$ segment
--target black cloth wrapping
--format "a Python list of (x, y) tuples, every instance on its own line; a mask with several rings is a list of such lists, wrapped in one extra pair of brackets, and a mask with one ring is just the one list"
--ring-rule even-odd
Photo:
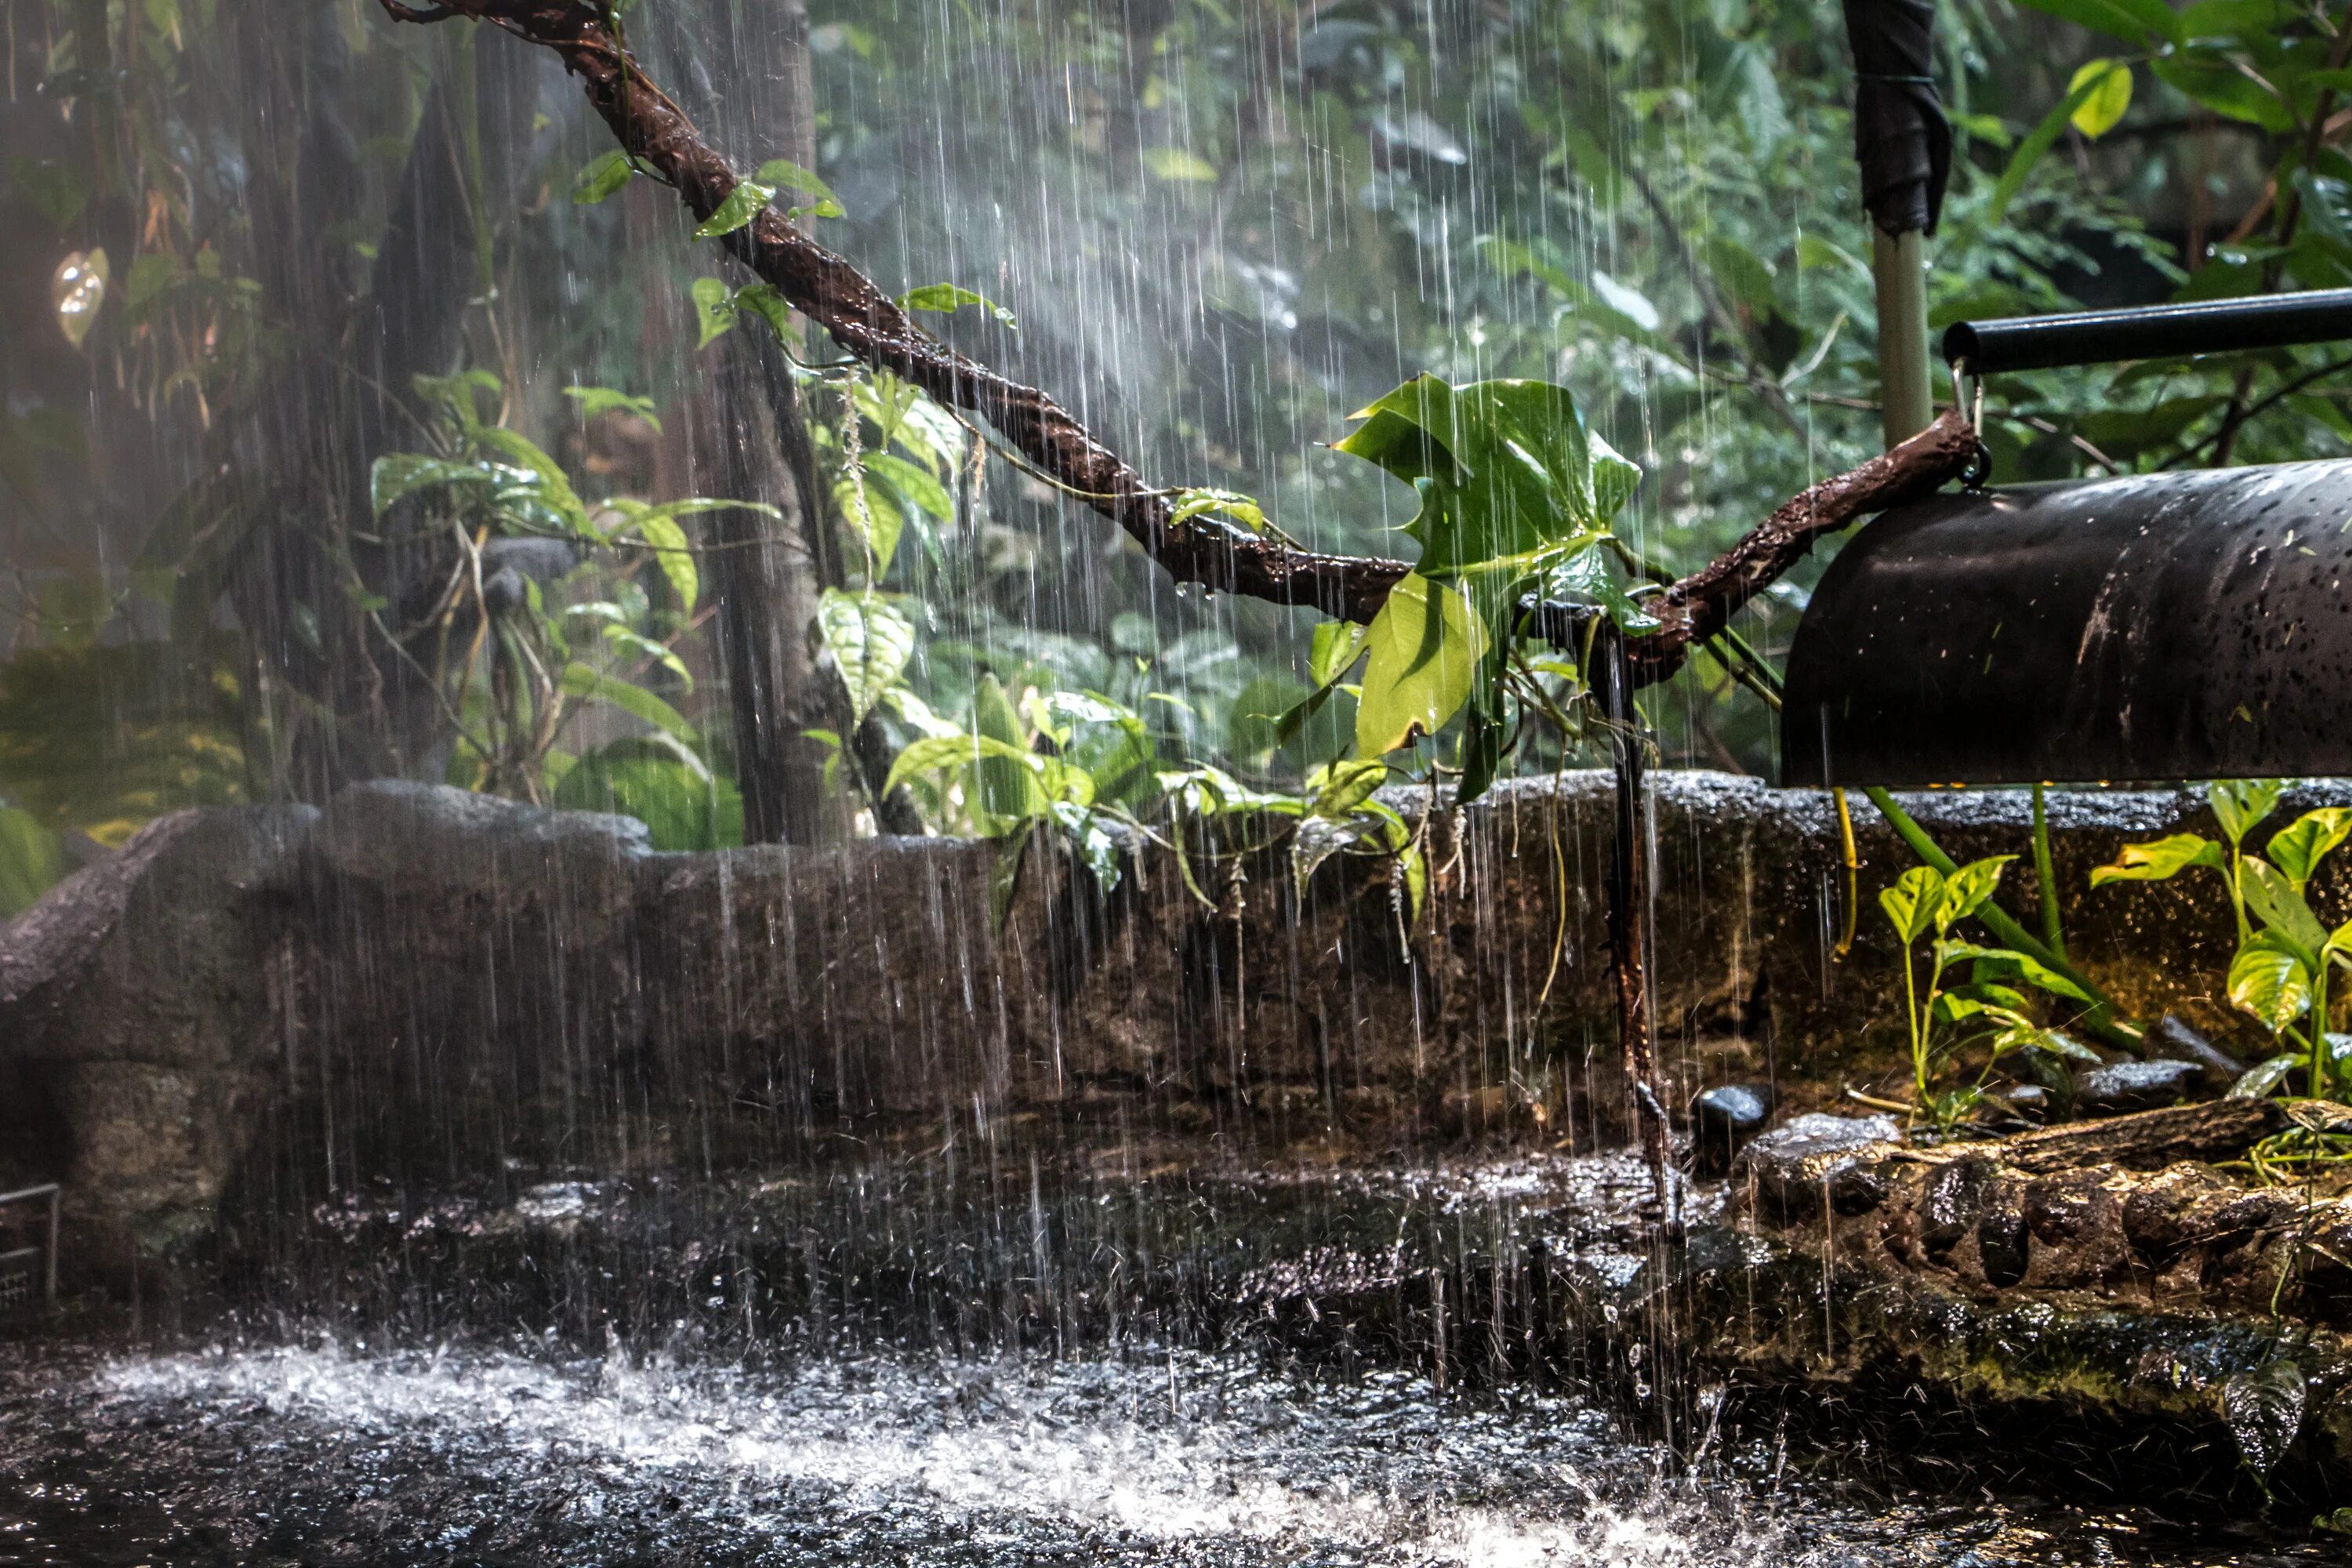
[(1891, 236), (1916, 230), (1934, 234), (1949, 172), (1952, 136), (1932, 79), (1935, 0), (1843, 0), (1857, 78), (1854, 116), (1855, 141), (1864, 203), (1878, 227)]

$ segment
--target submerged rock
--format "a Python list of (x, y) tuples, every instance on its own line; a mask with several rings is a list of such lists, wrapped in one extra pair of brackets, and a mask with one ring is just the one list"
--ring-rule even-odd
[(1790, 1218), (1818, 1215), (1825, 1206), (1845, 1215), (1864, 1213), (1876, 1206), (1887, 1192), (1885, 1178), (1874, 1168), (1879, 1159), (1898, 1148), (1900, 1134), (1893, 1120), (1885, 1115), (1854, 1119), (1811, 1112), (1754, 1140), (1738, 1155), (1733, 1174), (1744, 1179), (1756, 1205)]
[(2248, 1065), (2213, 1042), (2173, 1013), (2167, 1013), (2147, 1035), (2147, 1055), (2152, 1058), (2195, 1063), (2202, 1069), (2208, 1088), (2228, 1089), (2246, 1070)]
[(1736, 1154), (1767, 1126), (1777, 1100), (1770, 1084), (1726, 1084), (1702, 1092), (1693, 1100), (1691, 1110), (1693, 1168), (1701, 1175), (1718, 1176), (1728, 1173)]
[(2152, 1110), (2175, 1104), (2193, 1094), (2207, 1079), (2207, 1069), (2200, 1063), (2183, 1060), (2152, 1059), (2119, 1062), (2084, 1071), (2075, 1076), (2074, 1108), (2078, 1112), (2092, 1115), (2108, 1115)]

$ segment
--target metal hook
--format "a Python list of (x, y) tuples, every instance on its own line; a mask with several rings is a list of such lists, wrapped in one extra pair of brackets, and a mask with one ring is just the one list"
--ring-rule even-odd
[[(1968, 358), (1962, 357), (1951, 361), (1952, 403), (1956, 409), (1965, 405), (1969, 408), (1969, 423), (1976, 433), (1972, 455), (1960, 478), (1963, 488), (1972, 489), (1981, 488), (1991, 473), (1992, 457), (1982, 437), (1983, 382), (1981, 377), (1974, 374)], [(1963, 381), (1968, 383), (1967, 395), (1963, 394)]]

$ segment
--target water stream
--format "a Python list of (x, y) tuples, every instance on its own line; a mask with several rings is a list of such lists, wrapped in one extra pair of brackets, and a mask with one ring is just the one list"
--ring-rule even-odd
[[(2341, 1561), (2326, 1547), (2273, 1540), (2259, 1521), (2194, 1524), (2070, 1479), (2063, 1500), (1916, 1447), (1895, 1464), (1867, 1424), (1823, 1441), (1757, 1416), (1718, 1426), (1721, 1391), (1700, 1391), (1693, 1426), (1672, 1449), (1651, 1438), (1640, 1361), (1537, 1336), (1523, 1279), (1498, 1285), (1496, 1261), (1537, 1250), (1602, 1278), (1637, 1278), (1645, 1263), (1622, 1217), (1641, 1180), (1634, 1160), (1526, 1157), (1412, 1169), (1148, 1180), (1079, 1173), (992, 1185), (971, 1173), (927, 1205), (870, 1163), (768, 1184), (671, 1192), (616, 1182), (540, 1183), (504, 1201), (478, 1191), (321, 1208), (274, 1307), (12, 1351), (0, 1375), (0, 1563), (920, 1563), (2278, 1564)], [(879, 1204), (897, 1226), (847, 1223)]]

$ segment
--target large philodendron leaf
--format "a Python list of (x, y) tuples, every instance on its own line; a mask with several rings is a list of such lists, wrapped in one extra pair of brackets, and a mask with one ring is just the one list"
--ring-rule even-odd
[(1931, 928), (1945, 894), (1945, 878), (1932, 867), (1910, 868), (1893, 885), (1878, 893), (1879, 902), (1899, 940), (1907, 946)]
[(1601, 530), (1633, 491), (1639, 470), (1588, 431), (1572, 395), (1564, 388), (1537, 381), (1494, 380), (1456, 387), (1424, 374), (1381, 398), (1356, 416), (1364, 422), (1334, 447), (1370, 461), (1417, 489), (1423, 507), (1405, 531), (1423, 545), (1418, 570), (1429, 578), (1457, 574), (1486, 563), (1535, 555)]
[(853, 719), (860, 722), (900, 678), (912, 654), (915, 635), (913, 626), (903, 613), (884, 595), (870, 591), (859, 595), (828, 587), (822, 595), (818, 622), (824, 643), (833, 654), (848, 693)]
[(2294, 942), (2273, 931), (2260, 931), (2241, 946), (2228, 973), (2228, 993), (2231, 1002), (2255, 1017), (2273, 1035), (2288, 1027), (2308, 1010), (2315, 982), (2308, 957)]
[(1432, 582), (1416, 572), (1399, 581), (1370, 626), (1365, 640), (1369, 652), (1357, 715), (1358, 755), (1374, 758), (1442, 728), (1469, 697), (1475, 670), (1487, 650), (1487, 631), (1455, 584)]

